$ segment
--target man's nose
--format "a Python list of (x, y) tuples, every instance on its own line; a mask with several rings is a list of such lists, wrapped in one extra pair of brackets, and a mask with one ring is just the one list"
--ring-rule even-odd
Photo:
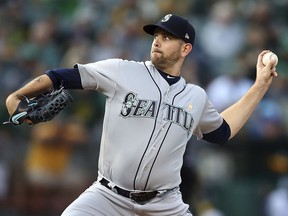
[(160, 47), (160, 43), (158, 38), (155, 38), (153, 43), (154, 47)]

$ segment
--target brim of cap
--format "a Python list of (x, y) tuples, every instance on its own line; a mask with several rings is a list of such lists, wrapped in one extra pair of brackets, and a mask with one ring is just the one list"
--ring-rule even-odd
[(143, 30), (147, 33), (151, 35), (154, 35), (155, 29), (159, 27), (159, 28), (163, 29), (168, 32), (172, 34), (177, 37), (181, 38), (182, 37), (178, 35), (174, 32), (169, 29), (165, 26), (163, 26), (159, 24), (151, 24), (143, 26)]

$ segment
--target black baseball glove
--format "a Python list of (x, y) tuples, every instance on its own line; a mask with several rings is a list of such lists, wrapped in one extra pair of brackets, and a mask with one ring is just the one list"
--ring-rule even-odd
[(44, 122), (52, 120), (64, 107), (71, 103), (73, 99), (69, 92), (61, 88), (48, 93), (39, 95), (36, 97), (31, 99), (25, 98), (21, 100), (16, 110), (13, 114), (9, 119), (10, 120), (2, 124), (12, 123), (15, 125), (21, 125), (25, 119), (31, 120), (32, 124), (36, 124), (40, 122)]

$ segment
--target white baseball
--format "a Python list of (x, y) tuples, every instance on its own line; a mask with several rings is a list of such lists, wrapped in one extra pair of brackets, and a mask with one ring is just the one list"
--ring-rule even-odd
[(266, 65), (272, 60), (275, 60), (274, 68), (278, 63), (278, 56), (272, 52), (269, 52), (265, 54), (262, 59), (263, 64)]

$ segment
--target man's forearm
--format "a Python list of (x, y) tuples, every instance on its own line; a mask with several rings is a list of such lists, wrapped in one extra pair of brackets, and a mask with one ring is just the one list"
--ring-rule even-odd
[(12, 115), (16, 109), (20, 100), (26, 97), (30, 98), (38, 95), (52, 89), (53, 85), (51, 79), (46, 75), (42, 75), (38, 77), (31, 81), (23, 87), (14, 92), (7, 97), (6, 102), (6, 106), (8, 111), (10, 115)]
[(242, 98), (234, 104), (222, 112), (221, 115), (226, 121), (229, 125), (231, 130), (231, 134), (230, 138), (234, 137), (244, 125), (247, 121), (256, 108), (259, 103), (267, 91), (269, 87), (260, 87), (254, 84)]

